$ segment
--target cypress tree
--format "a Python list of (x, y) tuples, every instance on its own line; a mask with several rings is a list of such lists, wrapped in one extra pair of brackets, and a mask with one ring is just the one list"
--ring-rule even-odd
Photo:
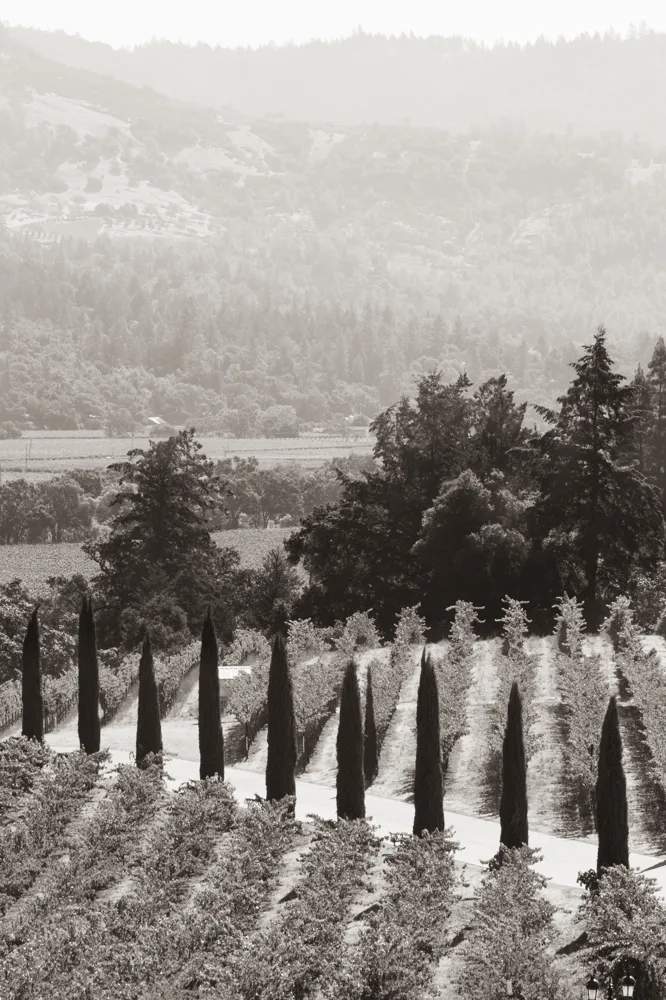
[(267, 800), (276, 801), (286, 796), (295, 796), (295, 767), (297, 758), (296, 733), (292, 685), (287, 656), (284, 634), (280, 631), (275, 635), (269, 672), (267, 703), (268, 721), (267, 727), (268, 749), (266, 772)]
[(417, 735), (416, 761), (414, 785), (415, 814), (413, 832), (418, 836), (427, 831), (431, 833), (444, 830), (443, 787), (440, 735), (439, 702), (437, 680), (433, 664), (424, 647), (422, 656), (416, 715)]
[(149, 753), (159, 754), (163, 751), (158, 693), (155, 679), (153, 658), (149, 632), (146, 631), (139, 668), (139, 687), (136, 750), (136, 761), (138, 766)]
[(511, 687), (503, 746), (502, 771), (502, 789), (500, 807), (500, 820), (501, 826), (500, 843), (509, 848), (517, 848), (528, 843), (528, 815), (525, 753), (524, 748), (522, 720), (522, 702), (517, 683), (514, 681)]
[(628, 816), (626, 792), (626, 782), (622, 761), (622, 742), (620, 733), (616, 699), (611, 697), (602, 727), (599, 755), (597, 784), (595, 790), (598, 845), (597, 871), (616, 865), (629, 866), (628, 831)]
[(340, 818), (352, 820), (365, 818), (364, 743), (364, 737), (359, 688), (355, 664), (352, 658), (347, 665), (342, 687), (337, 742), (337, 813)]
[(224, 748), (223, 733), (220, 715), (220, 692), (218, 666), (218, 646), (214, 625), (209, 608), (204, 620), (202, 632), (199, 683), (199, 706), (198, 721), (200, 760), (200, 779), (217, 775), (224, 781)]
[(96, 753), (100, 748), (99, 687), (99, 678), (94, 618), (91, 599), (84, 596), (79, 619), (78, 672), (78, 726), (79, 742), (87, 754)]
[(23, 711), (22, 728), (22, 735), (29, 739), (33, 738), (39, 741), (43, 741), (44, 731), (43, 700), (41, 683), (39, 625), (37, 607), (35, 607), (27, 628), (23, 646), (22, 665), (22, 707)]
[(372, 671), (368, 666), (367, 677), (364, 734), (364, 774), (366, 787), (372, 784), (378, 773), (378, 747), (377, 734), (374, 710), (374, 701), (372, 681)]

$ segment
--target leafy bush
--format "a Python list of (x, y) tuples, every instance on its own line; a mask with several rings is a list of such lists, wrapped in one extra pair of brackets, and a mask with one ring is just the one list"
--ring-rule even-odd
[(340, 973), (323, 987), (324, 998), (347, 1000), (419, 1000), (429, 994), (437, 963), (445, 951), (449, 919), (455, 898), (456, 875), (454, 865), (455, 845), (443, 833), (418, 837), (394, 835), (389, 838), (391, 848), (385, 860), (385, 889), (376, 907), (366, 918), (366, 924), (355, 947), (348, 951)]
[(449, 654), (452, 659), (460, 661), (467, 661), (472, 656), (476, 637), (473, 628), (474, 624), (481, 622), (477, 613), (481, 608), (475, 606), (469, 602), (459, 600), (452, 606), (448, 607), (447, 611), (454, 611), (454, 618), (450, 628), (448, 640), (449, 646)]
[(295, 898), (285, 904), (280, 915), (268, 929), (245, 941), (229, 970), (226, 989), (217, 994), (221, 1000), (290, 1000), (295, 997), (311, 997), (336, 979), (343, 945), (347, 912), (351, 902), (366, 885), (368, 873), (379, 849), (379, 843), (364, 820), (332, 823), (316, 820), (316, 833), (311, 849), (302, 862), (302, 876), (298, 883)]
[(269, 660), (271, 655), (271, 649), (270, 645), (262, 633), (252, 629), (238, 628), (234, 634), (233, 641), (223, 656), (221, 662), (227, 665), (234, 665), (243, 664), (249, 656), (254, 656), (259, 660)]
[(575, 659), (579, 659), (583, 656), (582, 645), (585, 629), (585, 621), (582, 606), (575, 596), (571, 597), (565, 595), (558, 599), (555, 606), (556, 612), (556, 622), (555, 633), (557, 637), (558, 648), (562, 653)]
[(287, 645), (290, 658), (292, 663), (297, 663), (305, 656), (321, 653), (331, 648), (330, 630), (314, 625), (311, 619), (298, 619), (288, 621)]
[(666, 939), (664, 935), (666, 924), (666, 910), (659, 896), (656, 880), (636, 871), (629, 871), (623, 866), (614, 866), (601, 874), (597, 890), (587, 894), (579, 910), (578, 919), (587, 933), (586, 954), (588, 962), (604, 980), (630, 972), (637, 979), (635, 993), (636, 1000), (661, 1000), (666, 994)]
[(471, 931), (464, 946), (464, 972), (465, 994), (472, 1000), (506, 1000), (508, 980), (527, 997), (538, 997), (544, 1000), (563, 1000), (564, 995), (553, 970), (550, 949), (554, 936), (553, 916), (556, 908), (543, 897), (547, 879), (533, 870), (534, 864), (541, 859), (540, 853), (530, 848), (510, 849), (502, 846), (498, 857), (499, 863), (492, 866), (475, 892)]
[(504, 655), (511, 657), (518, 656), (524, 652), (524, 644), (529, 632), (529, 623), (524, 607), (528, 602), (514, 599), (507, 596), (502, 599), (502, 603), (506, 605), (501, 616), (497, 621), (502, 623), (503, 633), (502, 651)]
[(634, 621), (634, 615), (630, 599), (624, 595), (616, 599), (611, 606), (607, 617), (602, 625), (602, 632), (606, 634), (610, 640), (616, 653), (621, 652), (632, 653), (639, 648), (639, 630)]
[(556, 659), (557, 685), (561, 699), (564, 729), (562, 745), (565, 785), (570, 797), (569, 805), (584, 833), (594, 832), (594, 801), (598, 754), (602, 723), (608, 705), (609, 691), (601, 671), (601, 661), (599, 655), (578, 658), (558, 651)]
[(658, 780), (666, 786), (666, 676), (656, 651), (652, 650), (648, 652), (638, 649), (632, 653), (618, 653), (618, 665), (633, 695), (634, 703), (640, 712), (645, 734), (645, 740), (653, 759), (645, 762), (646, 769), (656, 766)]
[(44, 766), (31, 795), (30, 806), (11, 828), (0, 829), (0, 914), (5, 914), (11, 905), (30, 888), (53, 854), (60, 846), (64, 829), (78, 811), (84, 799), (96, 783), (101, 765), (108, 759), (108, 752), (104, 751), (93, 755), (77, 752), (53, 756), (49, 768)]

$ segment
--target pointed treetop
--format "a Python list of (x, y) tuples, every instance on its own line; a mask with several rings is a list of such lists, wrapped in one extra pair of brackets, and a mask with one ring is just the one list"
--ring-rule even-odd
[(659, 384), (662, 388), (666, 382), (666, 344), (663, 337), (660, 336), (657, 341), (650, 361), (648, 364), (649, 378), (655, 384)]

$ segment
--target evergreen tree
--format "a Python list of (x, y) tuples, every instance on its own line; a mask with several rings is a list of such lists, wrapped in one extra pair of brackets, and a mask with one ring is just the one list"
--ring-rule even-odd
[(666, 516), (666, 345), (663, 337), (659, 337), (649, 364), (647, 379), (651, 390), (652, 402), (652, 425), (648, 448), (647, 474), (655, 483), (658, 489), (664, 515)]
[(23, 646), (22, 665), (22, 706), (23, 710), (22, 735), (27, 738), (43, 741), (44, 733), (44, 714), (41, 682), (40, 645), (38, 611), (36, 606), (28, 624)]
[(598, 845), (597, 872), (601, 873), (602, 869), (617, 865), (629, 867), (628, 828), (628, 815), (626, 791), (626, 782), (622, 761), (622, 747), (616, 699), (611, 697), (603, 723), (599, 750), (598, 773), (595, 792)]
[(515, 404), (513, 391), (509, 390), (507, 376), (503, 374), (489, 379), (480, 386), (473, 396), (473, 425), (472, 462), (474, 470), (483, 482), (494, 469), (507, 474), (510, 470), (512, 450), (524, 446), (530, 437), (530, 433), (523, 425), (527, 403)]
[(424, 831), (433, 832), (444, 829), (443, 782), (441, 755), (439, 709), (439, 700), (436, 674), (430, 657), (424, 648), (421, 661), (421, 669), (417, 700), (416, 722), (417, 726), (417, 740), (414, 791), (415, 814), (413, 831), (415, 835), (421, 835)]
[(500, 820), (501, 824), (500, 843), (509, 848), (517, 848), (528, 844), (528, 817), (526, 771), (522, 721), (522, 702), (517, 683), (514, 681), (511, 688), (507, 716), (507, 721), (503, 745), (502, 776), (502, 789), (500, 807)]
[(124, 642), (131, 645), (148, 625), (156, 643), (167, 613), (178, 622), (177, 631), (182, 631), (183, 618), (190, 629), (198, 628), (203, 610), (211, 603), (218, 628), (234, 614), (226, 595), (234, 591), (230, 584), (236, 571), (238, 556), (233, 550), (219, 548), (211, 538), (211, 517), (224, 510), (225, 484), (215, 471), (214, 463), (205, 457), (192, 429), (151, 444), (148, 450), (134, 449), (128, 453), (128, 460), (110, 467), (120, 475), (119, 489), (111, 503), (110, 531), (107, 538), (86, 543), (85, 550), (100, 567), (97, 586), (105, 610), (99, 624), (107, 630), (105, 637), (112, 646)]
[(139, 682), (138, 715), (136, 747), (136, 761), (138, 766), (149, 753), (158, 754), (163, 750), (162, 739), (158, 692), (155, 678), (153, 658), (149, 631), (146, 631), (139, 668)]
[(78, 728), (79, 742), (87, 754), (96, 753), (100, 748), (99, 687), (99, 677), (95, 626), (91, 598), (84, 596), (79, 617), (78, 652)]
[(561, 406), (559, 415), (541, 407), (536, 408), (554, 428), (540, 439), (545, 454), (542, 469), (541, 498), (536, 509), (544, 538), (552, 534), (568, 542), (564, 560), (568, 566), (577, 564), (584, 579), (584, 606), (589, 626), (597, 627), (602, 613), (600, 586), (612, 595), (626, 588), (632, 569), (637, 565), (651, 569), (663, 547), (664, 529), (660, 500), (656, 491), (635, 468), (623, 463), (632, 429), (630, 406), (633, 391), (621, 375), (612, 371), (613, 364), (607, 351), (605, 329), (599, 326), (592, 345), (587, 346), (582, 357), (571, 365), (577, 373), (566, 394), (559, 399)]
[(366, 788), (373, 783), (378, 773), (378, 744), (374, 708), (374, 699), (372, 681), (372, 671), (368, 666), (367, 677), (364, 734), (364, 772)]
[(209, 609), (204, 620), (202, 632), (199, 681), (199, 704), (198, 721), (200, 760), (200, 779), (217, 775), (224, 781), (224, 750), (223, 733), (220, 714), (220, 692), (218, 666), (218, 645), (213, 620)]
[(632, 394), (630, 408), (633, 432), (627, 458), (629, 462), (634, 462), (637, 469), (642, 475), (649, 475), (654, 424), (653, 411), (652, 385), (639, 364), (631, 384)]
[(352, 658), (347, 665), (342, 687), (337, 740), (337, 813), (340, 818), (351, 820), (365, 818), (364, 749), (364, 737), (359, 688), (355, 663)]
[(286, 796), (295, 796), (295, 767), (297, 758), (296, 733), (292, 683), (289, 668), (284, 633), (278, 632), (274, 638), (269, 674), (267, 700), (268, 722), (268, 750), (266, 770), (267, 800), (276, 801)]

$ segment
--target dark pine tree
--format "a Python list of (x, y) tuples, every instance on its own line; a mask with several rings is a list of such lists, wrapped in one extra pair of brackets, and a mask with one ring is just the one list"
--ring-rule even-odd
[(427, 831), (431, 833), (444, 830), (443, 789), (443, 780), (441, 756), (439, 709), (439, 698), (436, 674), (430, 657), (423, 648), (416, 714), (417, 735), (416, 762), (414, 784), (414, 797), (415, 813), (413, 833), (418, 836)]
[(371, 668), (369, 667), (367, 673), (364, 737), (364, 774), (366, 787), (370, 786), (378, 774), (378, 747), (377, 734), (374, 710), (374, 700)]
[(292, 684), (287, 657), (285, 638), (281, 631), (274, 638), (269, 675), (267, 702), (268, 722), (267, 726), (268, 750), (266, 773), (267, 800), (277, 801), (287, 796), (295, 796), (295, 767), (297, 758), (296, 735)]
[(597, 872), (614, 865), (623, 865), (629, 868), (628, 829), (628, 815), (626, 791), (626, 782), (622, 761), (622, 745), (616, 701), (612, 696), (603, 722), (599, 752), (598, 774), (595, 792), (598, 847)]
[(666, 517), (666, 345), (662, 336), (657, 341), (652, 357), (648, 365), (647, 381), (650, 387), (650, 399), (652, 406), (652, 425), (647, 444), (646, 474), (657, 486), (664, 514)]
[(560, 537), (568, 536), (576, 541), (569, 551), (569, 559), (576, 562), (585, 580), (584, 605), (587, 622), (592, 629), (597, 627), (603, 615), (603, 589), (616, 594), (626, 591), (633, 570), (652, 571), (664, 546), (664, 525), (659, 491), (643, 477), (633, 463), (628, 466), (625, 461), (635, 430), (635, 392), (622, 375), (614, 371), (614, 363), (608, 353), (605, 330), (600, 325), (591, 345), (586, 346), (582, 357), (572, 364), (576, 375), (565, 395), (558, 398), (561, 407), (558, 414), (539, 406), (535, 407), (552, 427), (540, 438), (544, 455), (540, 466), (541, 496), (535, 508), (542, 538), (554, 529)]
[(223, 733), (220, 714), (220, 692), (218, 666), (218, 644), (210, 607), (203, 622), (201, 649), (199, 683), (199, 713), (198, 717), (200, 760), (200, 779), (217, 775), (224, 781), (224, 750)]
[(630, 408), (632, 431), (625, 457), (627, 462), (633, 462), (637, 470), (643, 475), (648, 475), (653, 437), (654, 425), (652, 387), (640, 364), (631, 383), (632, 394)]
[(363, 724), (359, 689), (355, 663), (351, 659), (347, 666), (342, 686), (338, 732), (337, 737), (337, 813), (340, 818), (351, 820), (365, 818), (364, 743)]
[(78, 732), (80, 744), (87, 754), (96, 753), (100, 750), (99, 679), (96, 637), (91, 598), (84, 596), (79, 619), (78, 670)]
[(528, 819), (526, 769), (523, 735), (522, 716), (522, 702), (517, 683), (514, 681), (511, 688), (507, 716), (507, 721), (503, 745), (502, 776), (502, 789), (500, 807), (500, 820), (501, 824), (500, 843), (509, 848), (517, 848), (528, 844)]
[(146, 631), (139, 668), (139, 684), (138, 715), (136, 749), (136, 761), (138, 766), (149, 753), (158, 754), (163, 751), (158, 692), (155, 679), (153, 658), (149, 632)]
[(43, 701), (41, 685), (40, 650), (40, 640), (37, 608), (35, 608), (29, 622), (23, 645), (22, 668), (22, 706), (23, 712), (22, 735), (29, 739), (33, 738), (43, 742), (44, 730)]

